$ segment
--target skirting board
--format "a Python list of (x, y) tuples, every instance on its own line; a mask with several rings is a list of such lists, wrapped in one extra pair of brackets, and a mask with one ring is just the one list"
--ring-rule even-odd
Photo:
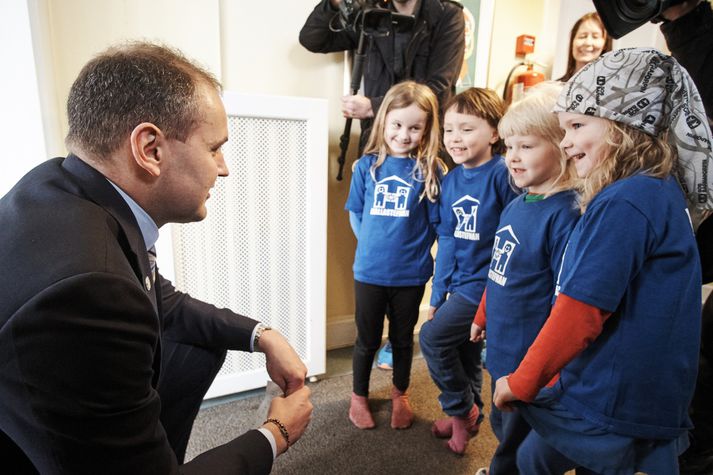
[[(354, 344), (356, 336), (356, 329), (354, 321), (354, 314), (332, 317), (328, 317), (326, 332), (326, 348), (329, 350), (351, 346)], [(419, 319), (416, 325), (414, 333), (418, 335), (421, 325), (427, 320), (428, 310), (428, 305), (420, 306)], [(388, 333), (388, 320), (385, 319), (384, 331), (383, 336), (386, 337)]]

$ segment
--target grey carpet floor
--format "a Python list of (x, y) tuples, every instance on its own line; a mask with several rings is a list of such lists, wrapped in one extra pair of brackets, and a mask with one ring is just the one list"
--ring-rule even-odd
[[(391, 372), (378, 370), (372, 372), (370, 388), (370, 405), (377, 424), (373, 430), (359, 430), (350, 423), (347, 416), (351, 386), (351, 374), (345, 374), (310, 383), (314, 408), (312, 420), (304, 436), (288, 452), (277, 459), (273, 467), (272, 474), (360, 474), (441, 474), (445, 475), (474, 474), (479, 467), (487, 466), (497, 443), (486, 418), (477, 437), (472, 439), (464, 456), (458, 456), (445, 449), (443, 440), (432, 437), (430, 430), (431, 421), (443, 416), (437, 400), (438, 392), (429, 375), (423, 358), (414, 358), (410, 395), (416, 418), (411, 429), (397, 431), (390, 428), (390, 402)], [(257, 425), (258, 411), (263, 398), (260, 393), (252, 396), (202, 409), (198, 415), (188, 447), (187, 460), (206, 450), (222, 444)], [(485, 370), (483, 395), (487, 412), (490, 405), (490, 378)]]

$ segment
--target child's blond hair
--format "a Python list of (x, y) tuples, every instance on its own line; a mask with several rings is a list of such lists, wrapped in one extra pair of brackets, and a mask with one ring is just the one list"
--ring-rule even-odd
[(581, 195), (580, 205), (583, 212), (594, 197), (607, 186), (616, 181), (639, 173), (658, 178), (664, 178), (670, 175), (676, 159), (676, 151), (667, 141), (667, 131), (659, 137), (655, 137), (628, 125), (605, 119), (601, 120), (606, 120), (607, 125), (603, 139), (606, 146), (605, 154), (601, 159), (580, 182), (579, 188)]
[(436, 96), (428, 86), (411, 81), (404, 81), (393, 86), (388, 90), (376, 115), (370, 135), (363, 153), (377, 155), (377, 160), (370, 171), (373, 177), (376, 168), (382, 165), (388, 153), (388, 148), (384, 139), (385, 121), (386, 116), (390, 111), (408, 107), (414, 104), (426, 113), (427, 118), (423, 136), (415, 152), (416, 166), (413, 172), (414, 178), (424, 182), (424, 192), (421, 197), (425, 196), (432, 202), (436, 200), (440, 192), (439, 173), (439, 166), (444, 173), (446, 169), (438, 157), (440, 143), (439, 132), (438, 105)]
[(564, 136), (564, 132), (560, 127), (557, 116), (552, 110), (562, 89), (562, 84), (554, 82), (545, 82), (532, 87), (523, 98), (510, 106), (500, 122), (498, 128), (499, 135), (505, 139), (514, 135), (535, 135), (545, 140), (551, 144), (553, 149), (553, 157), (559, 161), (560, 169), (559, 173), (545, 196), (549, 196), (564, 190), (576, 188), (577, 184), (577, 175), (574, 166), (560, 147), (560, 143)]

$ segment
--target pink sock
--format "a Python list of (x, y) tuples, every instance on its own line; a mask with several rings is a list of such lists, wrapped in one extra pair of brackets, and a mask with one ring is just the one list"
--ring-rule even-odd
[(447, 418), (438, 419), (434, 421), (431, 427), (431, 431), (433, 435), (439, 438), (447, 438), (451, 437), (452, 433), (452, 426), (453, 422), (451, 417), (445, 417)]
[(470, 438), (474, 436), (478, 433), (480, 425), (477, 422), (479, 415), (479, 411), (478, 407), (474, 405), (468, 415), (464, 417), (452, 417), (452, 434), (447, 444), (450, 450), (457, 454), (462, 455), (465, 451)]
[(392, 408), (391, 427), (394, 429), (407, 429), (412, 425), (413, 419), (413, 412), (407, 395), (405, 391), (403, 392), (392, 386), (392, 391), (391, 395), (392, 401)]
[(375, 423), (368, 405), (368, 401), (367, 397), (357, 395), (352, 392), (349, 413), (349, 419), (358, 429), (370, 429), (375, 427)]

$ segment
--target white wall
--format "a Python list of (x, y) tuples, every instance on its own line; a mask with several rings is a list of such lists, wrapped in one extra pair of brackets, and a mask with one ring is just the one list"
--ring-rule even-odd
[(0, 6), (0, 61), (3, 66), (3, 72), (0, 76), (0, 102), (2, 109), (0, 116), (0, 142), (2, 146), (2, 173), (0, 173), (0, 196), (4, 195), (26, 171), (46, 158), (46, 150), (33, 50), (29, 13), (26, 0), (2, 0)]

